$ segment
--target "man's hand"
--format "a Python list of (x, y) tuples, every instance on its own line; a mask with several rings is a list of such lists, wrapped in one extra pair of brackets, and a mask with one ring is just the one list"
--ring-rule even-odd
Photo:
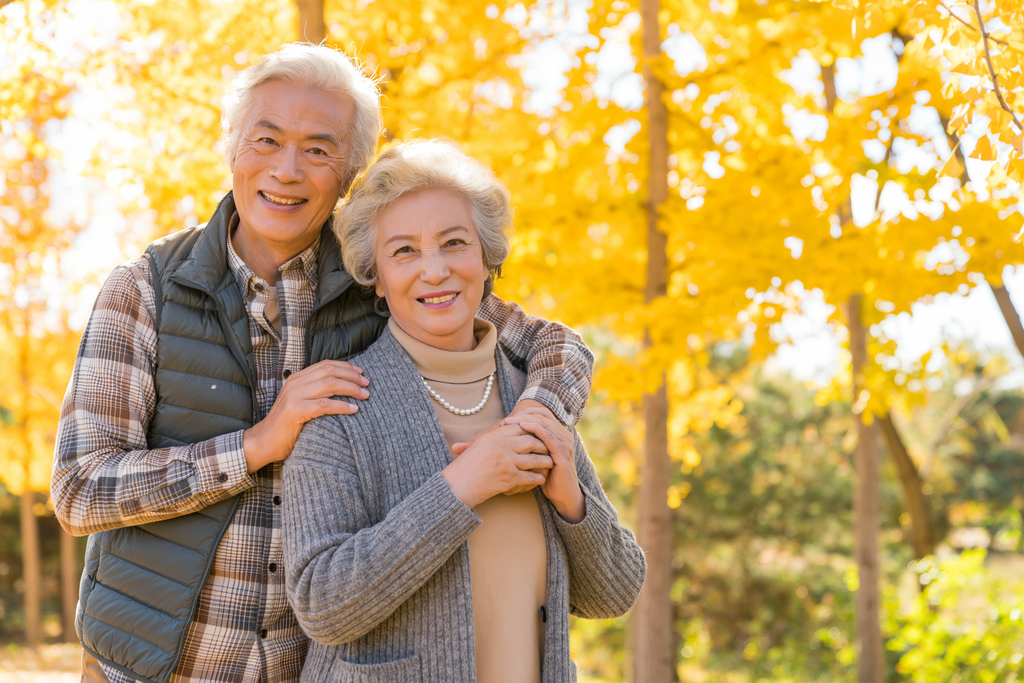
[(535, 436), (543, 442), (553, 462), (553, 466), (541, 487), (543, 492), (563, 519), (574, 524), (582, 521), (586, 513), (586, 502), (578, 481), (574, 453), (574, 440), (570, 431), (554, 418), (550, 411), (527, 408), (515, 415), (510, 414), (502, 423), (510, 425), (517, 425), (525, 431)]
[(243, 432), (243, 448), (249, 473), (253, 473), (268, 464), (286, 459), (293, 447), (304, 424), (317, 417), (330, 414), (352, 414), (359, 409), (354, 403), (332, 399), (341, 396), (365, 400), (370, 395), (365, 387), (370, 383), (363, 375), (361, 369), (347, 362), (324, 360), (289, 376), (266, 418)]

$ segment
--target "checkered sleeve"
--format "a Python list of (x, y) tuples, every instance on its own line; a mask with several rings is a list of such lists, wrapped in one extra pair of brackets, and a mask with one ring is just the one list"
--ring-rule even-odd
[(156, 405), (154, 378), (157, 343), (151, 274), (147, 261), (141, 257), (116, 268), (103, 285), (83, 335), (58, 425), (51, 488), (56, 515), (68, 532), (77, 535), (160, 520), (191, 513), (254, 486), (254, 479), (248, 474), (242, 446), (242, 431), (179, 447), (147, 449), (146, 433)]
[(576, 332), (563, 324), (529, 316), (517, 304), (505, 302), (493, 294), (485, 298), (479, 310), (479, 315), (496, 326), (500, 343), (514, 364), (528, 374), (528, 385), (519, 400), (533, 399), (548, 407), (563, 424), (572, 427), (583, 416), (589, 396), (593, 377), (594, 356)]

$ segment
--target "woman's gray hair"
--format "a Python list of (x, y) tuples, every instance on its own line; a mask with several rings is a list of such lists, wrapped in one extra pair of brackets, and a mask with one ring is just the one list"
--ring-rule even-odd
[(376, 81), (364, 74), (362, 69), (342, 52), (326, 46), (306, 43), (292, 43), (284, 45), (274, 52), (262, 57), (259, 62), (245, 69), (233, 79), (231, 92), (222, 99), (222, 127), (228, 166), (232, 169), (239, 145), (241, 130), (252, 103), (254, 92), (258, 86), (272, 80), (279, 80), (345, 96), (354, 104), (355, 118), (350, 127), (346, 164), (346, 184), (368, 166), (376, 151), (382, 127), (379, 99), (380, 95)]
[(484, 262), (490, 274), (485, 289), (485, 296), (491, 292), (494, 276), (500, 276), (501, 265), (508, 256), (513, 223), (509, 191), (490, 168), (464, 153), (456, 143), (441, 139), (406, 141), (384, 152), (357, 183), (335, 218), (334, 231), (341, 246), (344, 265), (352, 277), (362, 285), (371, 286), (377, 283), (375, 222), (382, 213), (403, 195), (423, 189), (441, 189), (456, 192), (467, 200), (482, 245)]

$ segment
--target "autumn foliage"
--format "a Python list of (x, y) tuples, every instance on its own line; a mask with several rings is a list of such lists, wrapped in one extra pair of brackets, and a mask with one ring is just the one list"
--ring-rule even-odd
[[(663, 41), (659, 55), (641, 57), (640, 6), (632, 0), (573, 2), (332, 0), (323, 7), (328, 43), (349, 52), (380, 79), (386, 129), (382, 146), (417, 137), (446, 136), (492, 167), (512, 191), (516, 214), (514, 249), (496, 291), (533, 312), (584, 329), (599, 355), (594, 402), (613, 406), (611, 418), (639, 434), (638, 405), (665, 383), (670, 409), (665, 423), (645, 426), (666, 431), (673, 472), (662, 493), (671, 509), (699, 518), (686, 504), (712, 433), (743, 434), (749, 423), (742, 381), (786, 339), (782, 321), (815, 301), (825, 302), (829, 329), (844, 338), (854, 310), (867, 331), (865, 363), (855, 379), (849, 355), (817, 396), (818, 405), (838, 406), (861, 422), (909, 419), (929, 401), (925, 381), (937, 372), (929, 357), (896, 361), (898, 348), (877, 323), (942, 294), (967, 295), (977, 287), (1001, 287), (1004, 269), (1021, 262), (1020, 182), (1024, 181), (1024, 11), (1017, 0), (772, 0), (660, 1), (655, 17)], [(118, 24), (106, 37), (83, 46), (73, 66), (44, 34), (72, 3), (32, 1), (0, 8), (0, 29), (11, 44), (0, 67), (0, 229), (0, 345), (7, 361), (0, 369), (0, 478), (11, 492), (46, 490), (57, 406), (73, 362), (75, 338), (61, 306), (42, 294), (81, 226), (57, 220), (47, 204), (59, 189), (46, 181), (61, 156), (47, 137), (53, 123), (74, 115), (74, 92), (102, 93), (114, 131), (93, 151), (92, 173), (112, 186), (133, 185), (117, 209), (143, 228), (125, 234), (128, 253), (163, 233), (204, 222), (230, 183), (220, 139), (220, 99), (234, 74), (296, 35), (297, 9), (292, 1), (115, 0), (102, 6)], [(653, 214), (667, 242), (663, 295), (645, 298), (648, 221)], [(651, 138), (644, 72), (665, 86), (666, 139)], [(635, 432), (623, 458), (610, 462), (628, 492), (643, 474)], [(650, 202), (652, 144), (665, 154), (668, 197), (657, 206)], [(681, 626), (686, 609), (677, 605), (678, 642), (697, 643)], [(723, 349), (734, 351), (728, 372), (721, 371)], [(915, 653), (927, 644), (901, 635)], [(712, 506), (704, 489), (692, 504)]]

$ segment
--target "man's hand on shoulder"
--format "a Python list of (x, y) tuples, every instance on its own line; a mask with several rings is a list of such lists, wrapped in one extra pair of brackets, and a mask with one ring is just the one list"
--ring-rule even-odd
[(285, 460), (292, 450), (304, 424), (312, 419), (325, 415), (345, 415), (354, 413), (359, 409), (353, 402), (334, 400), (335, 396), (365, 400), (369, 395), (367, 388), (369, 380), (363, 376), (361, 369), (348, 362), (325, 360), (290, 375), (265, 419), (243, 432), (243, 446), (248, 472), (253, 473), (270, 463)]

